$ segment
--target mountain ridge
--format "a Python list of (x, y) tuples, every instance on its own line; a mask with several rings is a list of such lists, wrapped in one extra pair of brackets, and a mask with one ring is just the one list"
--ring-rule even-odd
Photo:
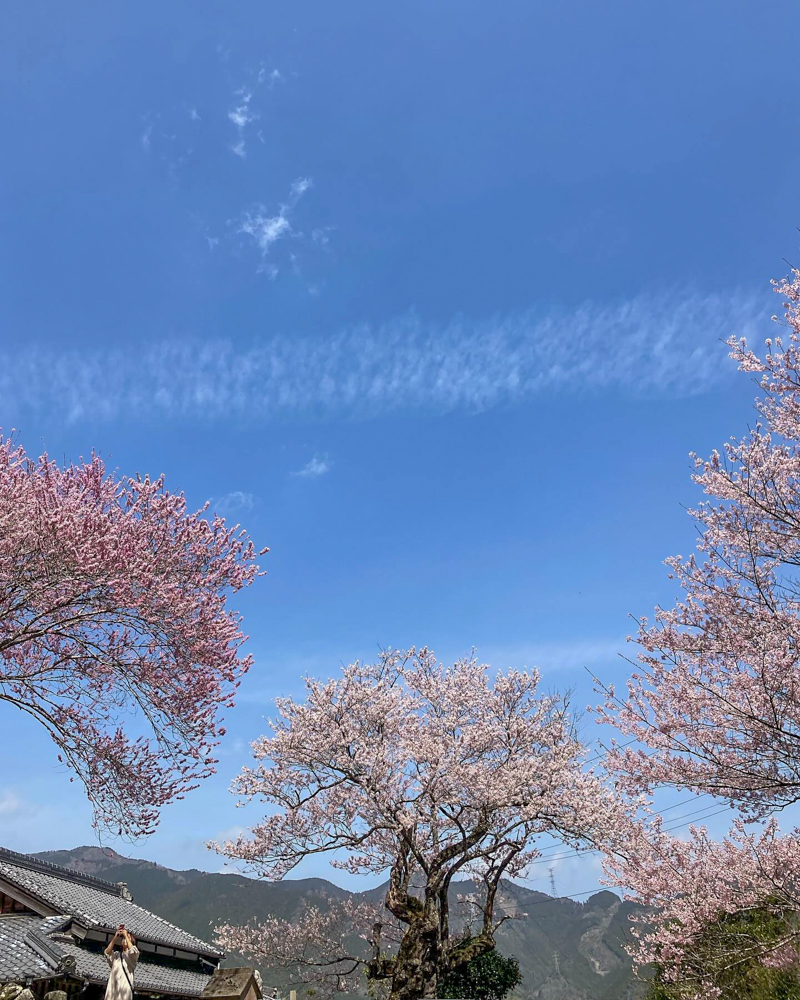
[[(497, 931), (497, 948), (504, 954), (517, 957), (524, 980), (510, 1000), (636, 1000), (643, 994), (643, 985), (634, 979), (629, 958), (622, 947), (629, 936), (629, 916), (639, 909), (608, 890), (600, 890), (581, 903), (568, 897), (557, 898), (503, 879), (495, 905), (496, 916), (513, 915)], [(34, 857), (116, 882), (126, 882), (135, 902), (204, 939), (212, 940), (214, 927), (226, 923), (241, 923), (270, 916), (293, 920), (304, 902), (324, 902), (325, 897), (339, 899), (357, 896), (377, 900), (385, 895), (387, 883), (359, 892), (348, 891), (323, 878), (287, 879), (280, 882), (268, 882), (233, 873), (208, 873), (197, 869), (175, 870), (145, 859), (128, 858), (110, 849), (87, 845), (68, 850), (38, 852)], [(287, 970), (261, 968), (264, 981), (282, 991), (289, 985)], [(472, 887), (469, 879), (453, 886), (453, 905), (457, 911), (456, 894)], [(223, 964), (232, 965), (242, 960), (240, 956), (229, 956)], [(459, 930), (465, 921), (454, 918), (454, 929)]]

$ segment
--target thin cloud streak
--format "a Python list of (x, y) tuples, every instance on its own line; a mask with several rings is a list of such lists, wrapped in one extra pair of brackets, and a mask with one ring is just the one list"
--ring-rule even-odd
[(10, 791), (2, 791), (0, 794), (0, 816), (8, 816), (17, 813), (21, 810), (21, 803), (16, 794)]
[(70, 421), (125, 418), (134, 413), (137, 419), (292, 419), (373, 418), (393, 413), (477, 411), (518, 404), (538, 396), (614, 392), (686, 397), (702, 393), (730, 378), (735, 370), (721, 341), (732, 334), (758, 341), (770, 333), (768, 296), (739, 293), (715, 295), (643, 295), (616, 305), (586, 304), (574, 310), (527, 311), (478, 322), (459, 317), (446, 326), (427, 325), (411, 314), (376, 327), (361, 325), (327, 337), (270, 336), (245, 347), (222, 340), (141, 343), (134, 348), (87, 351), (21, 349), (0, 367), (0, 397), (6, 422), (26, 412), (59, 411)]
[(637, 650), (632, 648), (623, 636), (579, 639), (575, 640), (534, 642), (520, 646), (482, 647), (477, 650), (478, 659), (491, 663), (493, 667), (538, 668), (545, 675), (558, 671), (572, 671), (601, 666), (617, 666), (621, 655), (635, 657)]
[(212, 513), (217, 513), (224, 517), (228, 517), (242, 511), (248, 511), (253, 509), (256, 503), (256, 497), (251, 493), (240, 491), (233, 491), (222, 496), (209, 499), (210, 509)]
[(305, 478), (317, 478), (329, 472), (333, 464), (327, 456), (314, 455), (304, 467), (300, 470), (292, 473), (292, 475)]

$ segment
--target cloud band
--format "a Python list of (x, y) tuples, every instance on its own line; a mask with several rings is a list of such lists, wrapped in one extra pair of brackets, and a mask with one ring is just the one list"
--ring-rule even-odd
[(769, 296), (738, 292), (714, 295), (645, 295), (610, 306), (589, 303), (572, 310), (527, 311), (477, 322), (458, 317), (445, 326), (426, 325), (411, 313), (375, 328), (361, 325), (328, 337), (270, 336), (244, 347), (224, 340), (176, 341), (88, 352), (25, 349), (9, 355), (0, 369), (0, 394), (4, 423), (30, 413), (57, 409), (71, 420), (158, 419), (368, 418), (398, 412), (478, 411), (521, 402), (538, 395), (615, 391), (688, 396), (707, 391), (735, 370), (721, 341), (733, 334), (759, 339), (769, 333)]

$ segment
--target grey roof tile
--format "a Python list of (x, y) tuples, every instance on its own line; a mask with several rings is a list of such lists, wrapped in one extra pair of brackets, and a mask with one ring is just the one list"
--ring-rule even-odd
[[(71, 919), (64, 915), (45, 918), (26, 915), (0, 915), (0, 984), (12, 981), (24, 982), (28, 979), (46, 979), (52, 977), (62, 958), (70, 957), (75, 959), (75, 967), (70, 977), (104, 984), (108, 978), (108, 965), (99, 947), (92, 948), (75, 941), (63, 928)], [(138, 990), (192, 997), (200, 996), (209, 979), (209, 973), (168, 960), (159, 960), (144, 954), (138, 962), (134, 979), (135, 986)]]
[[(198, 997), (209, 980), (209, 975), (196, 968), (181, 967), (177, 964), (171, 965), (142, 953), (134, 974), (134, 989)], [(33, 934), (43, 944), (51, 949), (58, 958), (69, 956), (76, 960), (74, 978), (106, 983), (109, 973), (109, 967), (101, 950), (90, 949), (78, 943), (67, 934), (61, 934), (54, 930), (47, 934), (41, 928)]]
[(25, 943), (25, 937), (43, 921), (39, 916), (5, 914), (0, 916), (0, 983), (15, 981), (23, 981), (28, 978), (38, 978), (50, 972), (48, 965)]
[(69, 914), (88, 926), (105, 930), (114, 929), (122, 922), (138, 938), (148, 941), (199, 953), (209, 957), (220, 958), (225, 954), (213, 945), (194, 936), (132, 902), (121, 897), (117, 886), (38, 860), (0, 848), (0, 876), (15, 884), (60, 913)]

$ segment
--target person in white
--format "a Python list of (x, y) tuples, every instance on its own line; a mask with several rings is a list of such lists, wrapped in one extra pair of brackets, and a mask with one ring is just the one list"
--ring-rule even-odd
[(139, 958), (139, 951), (131, 934), (125, 929), (124, 924), (120, 926), (104, 951), (110, 970), (108, 982), (105, 994), (105, 1000), (133, 1000), (133, 984), (135, 968)]

